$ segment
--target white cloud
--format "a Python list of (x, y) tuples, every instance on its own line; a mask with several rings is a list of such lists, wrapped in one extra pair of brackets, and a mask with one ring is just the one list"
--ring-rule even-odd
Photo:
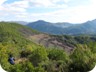
[(49, 7), (47, 6), (52, 6), (53, 5), (51, 1), (49, 0), (34, 0), (35, 2), (36, 3), (42, 6)]
[(27, 18), (29, 14), (27, 13), (15, 13), (15, 17), (18, 18)]
[(9, 11), (17, 11), (15, 12), (19, 11), (18, 12), (24, 11), (23, 12), (27, 10), (25, 9), (29, 7), (29, 3), (26, 1), (16, 1), (10, 4), (5, 4), (3, 7), (5, 8), (2, 10)]
[[(19, 15), (22, 13), (23, 14), (23, 13), (27, 13), (27, 8), (30, 8), (30, 5), (34, 7), (49, 7), (49, 8), (66, 8), (67, 6), (66, 4), (59, 5), (55, 4), (55, 2), (61, 1), (61, 0), (20, 0), (20, 1), (14, 1), (13, 3), (7, 3), (3, 5), (2, 7), (0, 7), (1, 10), (2, 10), (2, 12), (7, 13), (8, 14), (9, 13), (10, 15), (15, 15), (16, 16), (18, 14), (18, 17), (20, 17)], [(2, 1), (0, 1), (0, 4), (3, 4), (6, 0), (2, 0)], [(55, 1), (55, 2), (52, 1)], [(29, 4), (29, 3), (31, 3)], [(32, 4), (32, 5), (31, 4)], [(2, 8), (2, 9), (1, 9)]]
[[(27, 1), (31, 3), (29, 4), (33, 7), (46, 7), (47, 9), (47, 7), (51, 8), (55, 8), (59, 7), (59, 8), (63, 6), (64, 8), (68, 5), (66, 3), (70, 1), (71, 0), (24, 0), (22, 1)], [(58, 2), (63, 2), (63, 4), (58, 4)]]
[[(29, 15), (27, 12), (27, 8), (29, 8), (29, 4), (28, 1), (16, 1), (12, 3), (7, 3), (7, 2), (3, 4), (3, 3), (2, 1), (2, 6), (0, 8), (0, 14), (1, 18), (0, 16), (0, 21), (4, 21), (2, 20), (6, 21), (8, 21), (12, 20), (10, 21), (15, 20), (13, 21), (18, 20), (26, 20), (28, 15)], [(2, 0), (0, 0), (0, 1), (1, 1)]]
[(88, 5), (83, 5), (85, 6), (81, 5), (83, 6), (69, 7), (65, 8), (67, 9), (62, 9), (57, 11), (45, 13), (40, 13), (30, 14), (33, 18), (34, 16), (35, 21), (37, 17), (38, 20), (39, 19), (43, 19), (48, 21), (57, 22), (65, 22), (63, 21), (67, 22), (76, 23), (81, 23), (86, 21), (91, 20), (96, 18), (96, 9), (93, 7), (96, 7), (96, 1), (94, 0), (91, 1), (91, 0), (90, 1), (92, 2)]
[(0, 6), (6, 1), (8, 0), (0, 0)]
[(51, 5), (53, 5), (51, 1), (52, 0), (24, 0), (22, 1), (26, 1), (30, 2), (30, 5), (32, 2), (33, 6), (43, 6), (47, 7)]
[(71, 0), (51, 0), (51, 2), (55, 3), (62, 2), (67, 3)]
[(0, 0), (0, 10), (2, 10), (3, 6), (2, 6), (4, 2), (8, 1), (6, 0)]
[(67, 3), (71, 0), (64, 0), (65, 3)]
[(22, 8), (9, 5), (6, 5), (3, 9), (3, 11), (10, 12), (25, 12), (27, 10), (23, 8)]
[(29, 6), (29, 2), (27, 1), (15, 1), (14, 3), (10, 4), (12, 6), (22, 8), (28, 8)]
[[(12, 3), (8, 3), (4, 4), (3, 5), (4, 1), (2, 1), (2, 5), (3, 4), (1, 8), (2, 8), (0, 13), (0, 17), (1, 15), (5, 16), (9, 16), (7, 15), (14, 16), (18, 15), (16, 16), (21, 15), (19, 16), (23, 15), (22, 16), (26, 13), (27, 13), (27, 9), (29, 6), (29, 5), (28, 1), (16, 1)], [(3, 14), (2, 15), (2, 13), (3, 13)]]
[[(16, 1), (12, 3), (8, 4), (9, 3), (3, 4), (6, 0), (2, 0), (2, 2), (0, 2), (0, 5), (2, 5), (2, 12), (0, 12), (0, 16), (4, 14), (2, 13), (6, 14), (3, 16), (8, 16), (8, 14), (11, 16), (13, 16), (19, 19), (21, 18), (21, 20), (26, 20), (31, 21), (31, 19), (32, 17), (32, 20), (36, 20), (41, 19), (54, 22), (65, 22), (63, 21), (75, 23), (84, 22), (88, 20), (91, 20), (96, 18), (96, 8), (95, 10), (96, 4), (96, 0), (90, 0), (90, 4), (84, 5), (71, 7), (66, 4), (72, 0), (24, 0)], [(56, 9), (54, 8), (59, 8), (56, 12), (56, 10), (53, 12), (54, 11), (50, 12), (46, 12), (48, 11), (41, 13), (40, 14), (38, 10), (38, 13), (32, 13), (34, 12), (30, 13), (31, 12), (27, 11), (27, 8), (30, 8), (31, 10), (30, 5), (34, 7), (34, 8), (39, 7), (45, 8), (45, 7)], [(65, 4), (59, 4), (57, 3), (61, 1), (65, 2), (63, 3)]]

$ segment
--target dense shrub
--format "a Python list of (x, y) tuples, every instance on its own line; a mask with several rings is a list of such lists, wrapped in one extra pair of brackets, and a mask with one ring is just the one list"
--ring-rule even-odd
[(29, 59), (33, 64), (34, 66), (38, 66), (38, 64), (44, 61), (48, 60), (47, 53), (45, 48), (36, 48), (29, 57)]

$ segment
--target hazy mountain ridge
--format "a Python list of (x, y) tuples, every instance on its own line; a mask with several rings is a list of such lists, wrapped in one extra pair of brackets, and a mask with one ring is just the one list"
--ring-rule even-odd
[(65, 34), (72, 35), (85, 34), (96, 34), (96, 20), (88, 21), (84, 23), (80, 24), (73, 24), (65, 22), (63, 23), (54, 23), (46, 22), (42, 20), (38, 20), (40, 21), (32, 22), (26, 25), (34, 29), (38, 30), (42, 32), (53, 34)]

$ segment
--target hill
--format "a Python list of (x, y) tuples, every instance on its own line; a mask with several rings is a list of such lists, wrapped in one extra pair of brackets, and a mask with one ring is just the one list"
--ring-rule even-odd
[[(39, 32), (29, 28), (29, 27), (24, 26), (16, 23), (8, 22), (0, 22), (0, 62), (2, 66), (6, 71), (11, 72), (60, 72), (58, 71), (64, 72), (62, 71), (71, 72), (78, 72), (76, 71), (82, 72), (86, 72), (92, 69), (94, 66), (96, 62), (96, 37), (94, 36), (90, 36), (84, 35), (78, 36), (60, 35), (52, 35), (44, 33)], [(14, 56), (12, 57), (15, 57), (15, 65), (11, 65), (8, 61), (9, 56), (10, 54)]]
[(80, 24), (73, 24), (65, 22), (63, 23), (53, 23), (47, 22), (41, 20), (34, 22), (33, 22), (26, 25), (36, 30), (46, 33), (52, 34), (56, 34), (59, 35), (57, 34), (61, 35), (59, 34), (73, 35), (78, 35), (83, 34), (92, 35), (90, 34), (95, 35), (96, 33), (96, 20), (88, 21), (84, 23)]
[(8, 21), (11, 22), (17, 23), (22, 25), (26, 25), (30, 22), (22, 21)]
[[(57, 33), (61, 32), (60, 27), (56, 26), (52, 23), (43, 21), (44, 20), (41, 20), (27, 24), (27, 26), (39, 31), (46, 33), (53, 34), (59, 34)], [(61, 29), (62, 29), (62, 28), (61, 27)]]
[(24, 51), (29, 51), (27, 52), (32, 51), (32, 49), (40, 47), (40, 45), (38, 45), (35, 43), (29, 40), (28, 38), (31, 34), (32, 35), (40, 33), (27, 27), (16, 23), (2, 22), (0, 22), (0, 62), (4, 69), (8, 69), (8, 68), (10, 64), (9, 65), (7, 58), (8, 60), (8, 56), (11, 54), (13, 55), (18, 59), (19, 58), (23, 50)]

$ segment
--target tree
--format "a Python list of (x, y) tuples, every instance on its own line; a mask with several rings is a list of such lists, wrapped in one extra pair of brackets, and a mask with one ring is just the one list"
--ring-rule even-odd
[(68, 61), (69, 57), (68, 56), (64, 51), (64, 50), (57, 49), (53, 48), (54, 49), (49, 49), (48, 52), (48, 58), (52, 60), (57, 60), (55, 61), (59, 60)]
[(89, 48), (85, 45), (78, 45), (76, 49), (75, 47), (74, 53), (73, 51), (72, 55), (70, 55), (71, 60), (72, 58), (72, 64), (71, 62), (69, 69), (70, 67), (70, 72), (78, 72), (76, 71), (82, 72), (86, 72), (91, 70), (94, 66), (94, 62), (96, 62), (96, 58), (95, 57), (91, 51), (90, 48)]
[(45, 48), (40, 47), (40, 48), (35, 49), (29, 57), (29, 59), (33, 64), (34, 66), (38, 66), (39, 63), (44, 61), (48, 60), (47, 53)]

